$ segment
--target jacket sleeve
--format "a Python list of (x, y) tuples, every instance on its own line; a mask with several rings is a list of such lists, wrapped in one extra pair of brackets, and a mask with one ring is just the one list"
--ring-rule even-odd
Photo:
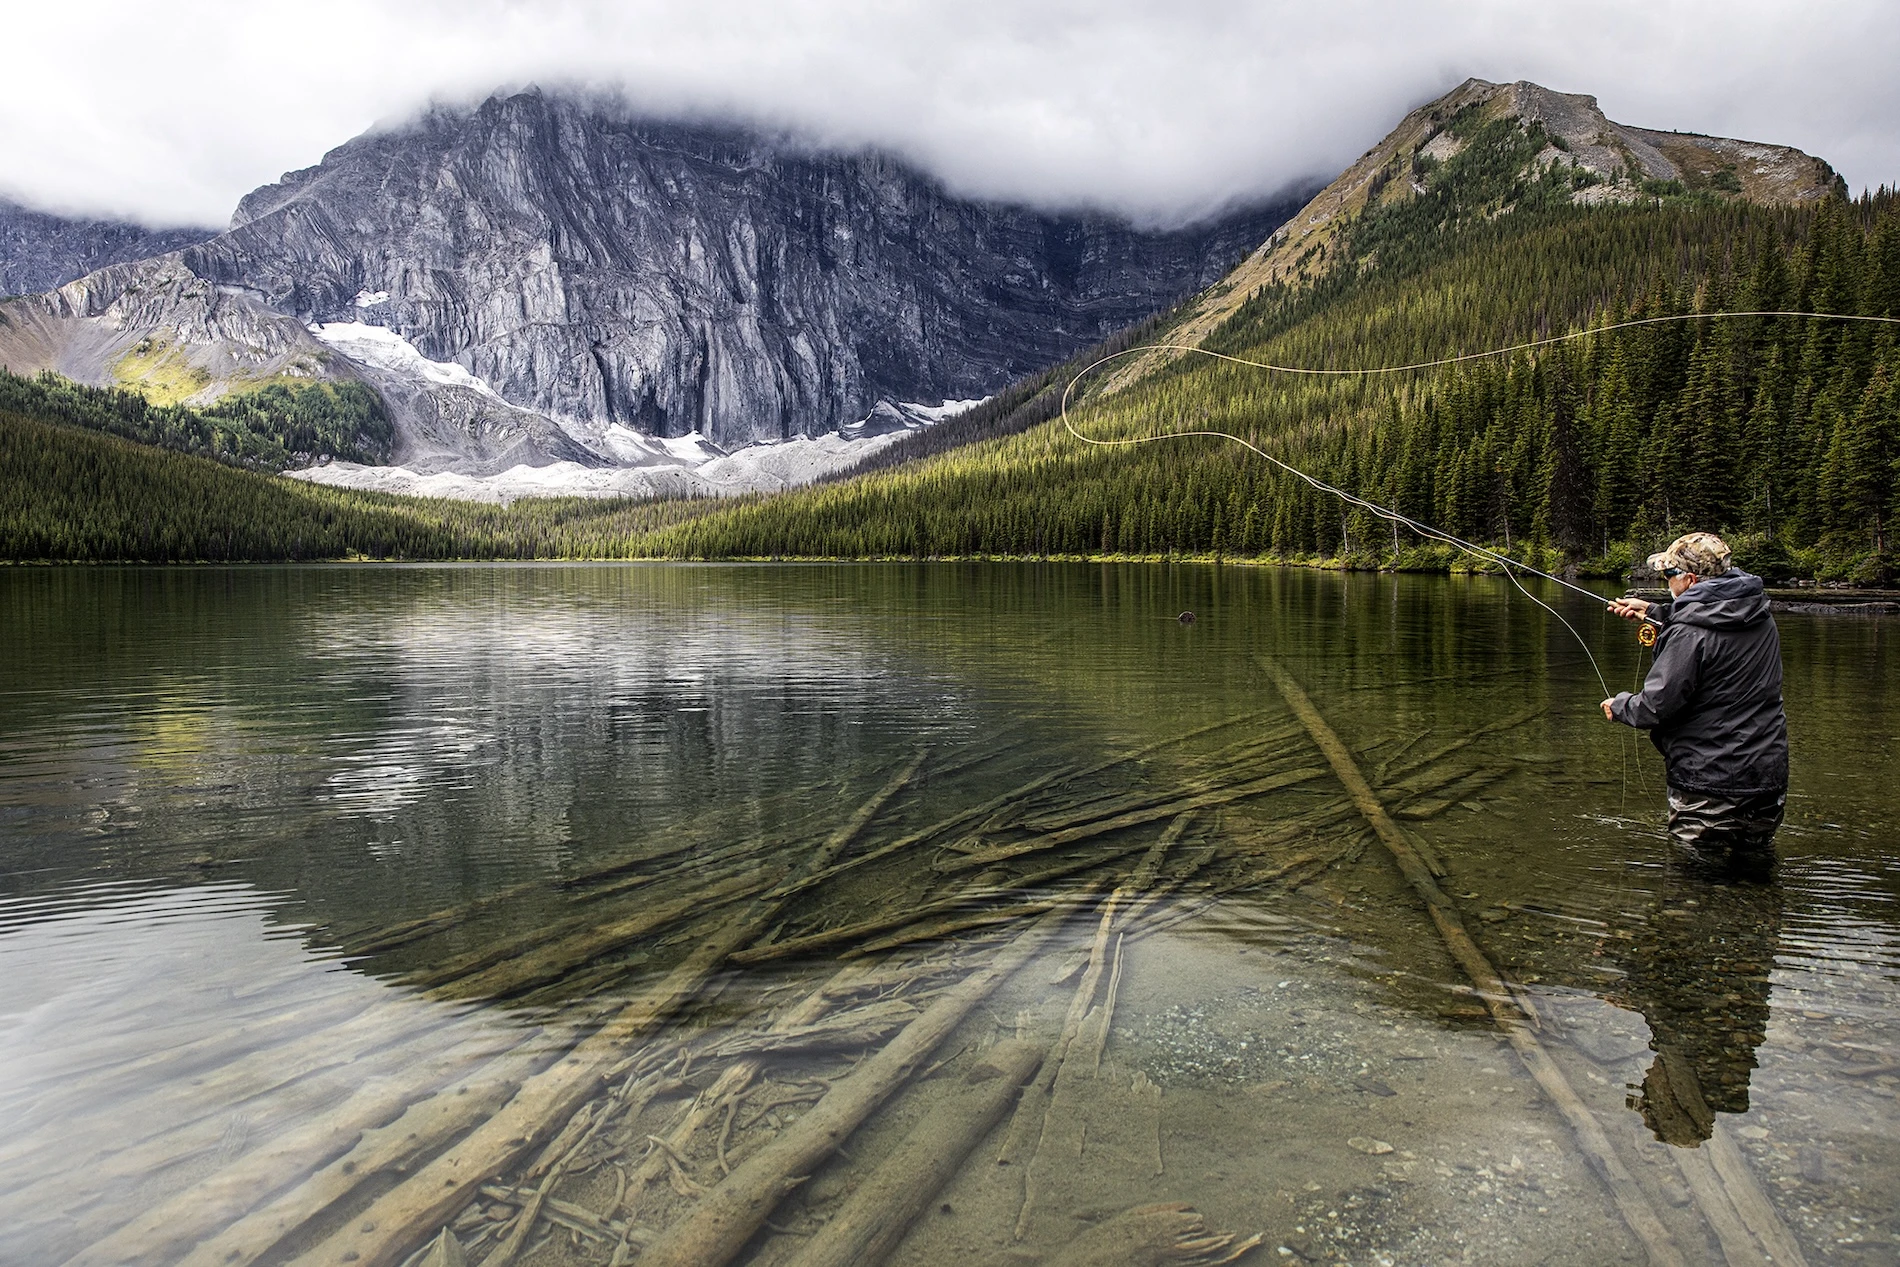
[(1698, 683), (1700, 665), (1696, 639), (1684, 636), (1687, 630), (1674, 630), (1673, 636), (1662, 639), (1642, 689), (1639, 693), (1620, 692), (1612, 701), (1612, 714), (1616, 720), (1635, 728), (1647, 730), (1666, 724), (1682, 712), (1695, 692)]

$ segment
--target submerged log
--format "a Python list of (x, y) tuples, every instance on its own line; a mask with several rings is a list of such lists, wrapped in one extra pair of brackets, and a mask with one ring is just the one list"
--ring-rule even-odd
[(365, 1132), (395, 1119), (416, 1096), (417, 1070), (402, 1078), (378, 1077), (368, 1081), (346, 1101), (309, 1122), (272, 1139), (206, 1179), (154, 1207), (67, 1260), (65, 1267), (110, 1267), (127, 1262), (169, 1260), (241, 1216), (272, 1193), (354, 1147)]
[(1807, 1267), (1794, 1235), (1760, 1187), (1744, 1156), (1719, 1118), (1707, 1146), (1710, 1162), (1726, 1196), (1747, 1228), (1775, 1264)]
[[(684, 1151), (694, 1134), (717, 1112), (722, 1101), (732, 1105), (764, 1068), (761, 1059), (741, 1059), (725, 1070), (717, 1081), (700, 1096), (663, 1142), (674, 1152)], [(847, 996), (871, 979), (866, 965), (848, 965), (776, 1019), (766, 1033), (777, 1035), (791, 1034), (822, 1019), (837, 998)], [(656, 1148), (633, 1176), (634, 1190), (663, 1176), (668, 1169), (668, 1159), (663, 1149)]]
[(1287, 740), (1304, 737), (1304, 729), (1295, 723), (1262, 733), (1251, 735), (1201, 758), (1201, 763), (1208, 768), (1223, 768), (1243, 763), (1258, 756), (1285, 752)]
[[(42, 1166), (39, 1177), (6, 1193), (5, 1204), (12, 1209), (51, 1213), (75, 1200), (67, 1173), (84, 1170), (89, 1190), (110, 1190), (224, 1148), (235, 1107), (243, 1114), (246, 1130), (264, 1136), (313, 1112), (329, 1111), (378, 1068), (421, 1066), (444, 1054), (440, 1016), (409, 1001), (385, 1000), (364, 1009), (342, 1024), (252, 1053), (192, 1079), (178, 1079), (139, 1101), (136, 1114), (115, 1116), (83, 1135), (69, 1126), (65, 1150), (72, 1164), (61, 1171)], [(57, 1148), (57, 1123), (40, 1132)]]
[(1417, 732), (1411, 738), (1404, 741), (1399, 747), (1382, 759), (1379, 765), (1373, 771), (1371, 782), (1376, 786), (1381, 786), (1387, 783), (1393, 770), (1406, 755), (1420, 742), (1429, 737), (1432, 732), (1429, 728)]
[(1165, 886), (1157, 887), (1157, 879), (1171, 847), (1183, 836), (1197, 816), (1197, 811), (1189, 811), (1172, 820), (1130, 875), (1126, 886), (1130, 891), (1141, 895), (1118, 918), (1117, 925), (1124, 928), (1142, 917), (1185, 879), (1185, 875), (1175, 877)]
[(988, 964), (939, 996), (927, 1011), (853, 1073), (837, 1082), (830, 1092), (786, 1130), (739, 1165), (688, 1214), (667, 1229), (639, 1255), (642, 1267), (724, 1267), (760, 1227), (779, 1201), (843, 1144), (844, 1140), (927, 1060), (932, 1052), (984, 997), (1022, 966), (1057, 932), (1066, 914), (1053, 911), (1019, 935)]
[(798, 891), (814, 887), (850, 870), (912, 848), (990, 814), (1005, 806), (1017, 803), (1044, 787), (1068, 777), (1074, 772), (1073, 767), (1064, 767), (1044, 774), (996, 798), (965, 810), (919, 831), (913, 832), (870, 851), (838, 862), (800, 882)]
[(853, 842), (887, 802), (895, 796), (911, 782), (924, 763), (927, 753), (920, 749), (909, 763), (865, 803), (817, 849), (813, 864), (808, 864), (795, 879), (781, 886), (774, 896), (782, 898), (803, 890), (816, 876), (834, 865), (843, 849)]
[(804, 1025), (778, 1026), (762, 1031), (740, 1034), (718, 1043), (702, 1053), (705, 1059), (720, 1060), (794, 1051), (806, 1053), (869, 1046), (919, 1015), (918, 1007), (901, 999), (887, 999), (844, 1011)]
[(1518, 772), (1516, 767), (1504, 765), (1475, 769), (1435, 790), (1436, 795), (1418, 795), (1401, 805), (1397, 812), (1399, 817), (1415, 821), (1433, 818), (1459, 803), (1469, 799), (1486, 788), (1511, 777)]
[(1142, 847), (1137, 841), (1106, 849), (1087, 857), (1069, 860), (1000, 884), (980, 884), (951, 897), (914, 905), (866, 920), (739, 952), (732, 957), (735, 963), (749, 965), (786, 958), (843, 945), (855, 945), (863, 939), (913, 925), (925, 919), (951, 912), (970, 912), (990, 902), (1027, 891), (1031, 893), (1049, 883), (1108, 864)]
[(1143, 858), (1130, 878), (1130, 886), (1137, 892), (1144, 892), (1153, 885), (1172, 845), (1182, 838), (1197, 816), (1197, 811), (1189, 811), (1178, 816), (1169, 823), (1155, 843)]
[(921, 1212), (956, 1173), (972, 1150), (991, 1132), (1043, 1058), (1040, 1044), (1009, 1039), (988, 1051), (960, 1081), (954, 1093), (927, 1113), (893, 1154), (884, 1160), (791, 1262), (788, 1267), (876, 1267), (888, 1258)]
[(676, 968), (636, 997), (612, 1021), (545, 1070), (525, 1082), (508, 1104), (372, 1205), (363, 1220), (340, 1231), (296, 1260), (298, 1267), (384, 1267), (400, 1261), (410, 1247), (440, 1225), (484, 1183), (501, 1173), (544, 1141), (604, 1084), (609, 1072), (631, 1042), (651, 1032), (694, 995), (733, 949), (761, 931), (763, 922), (737, 922), (713, 933)]
[(546, 1056), (533, 1050), (535, 1041), (531, 1036), (522, 1046), (434, 1095), (415, 1102), (391, 1122), (362, 1133), (355, 1145), (297, 1184), (200, 1243), (180, 1260), (178, 1267), (248, 1267), (271, 1253), (285, 1240), (367, 1184), (371, 1184), (437, 1148), (504, 1104), (524, 1078), (530, 1076)]
[(1768, 1267), (1776, 1261), (1764, 1253), (1727, 1198), (1708, 1158), (1702, 1149), (1670, 1146), (1665, 1149), (1670, 1154), (1715, 1237), (1728, 1267)]
[[(340, 945), (349, 955), (377, 954), (400, 948), (466, 922), (474, 914), (552, 890), (592, 889), (579, 900), (589, 900), (649, 884), (749, 851), (743, 847), (706, 851), (707, 842), (728, 842), (736, 832), (722, 820), (733, 815), (717, 815), (668, 829), (665, 847), (599, 862), (571, 875), (522, 881), (398, 923), (361, 928), (337, 935)], [(813, 817), (808, 813), (785, 820), (782, 827)]]
[(1306, 767), (1270, 777), (1191, 795), (1149, 808), (1079, 825), (1014, 844), (1000, 845), (942, 861), (937, 869), (949, 873), (988, 866), (1017, 857), (1201, 809), (1228, 804), (1307, 782), (1323, 776), (1324, 770)]
[[(1012, 1140), (1025, 1140), (1033, 1128), (1036, 1138), (1025, 1172), (1023, 1197), (1013, 1234), (1016, 1240), (1023, 1239), (1039, 1189), (1048, 1181), (1047, 1170), (1067, 1171), (1079, 1160), (1083, 1123), (1061, 1091), (1071, 1091), (1075, 1076), (1067, 1057), (1082, 1033), (1109, 960), (1109, 944), (1118, 906), (1128, 893), (1119, 887), (1103, 904), (1088, 963), (1061, 1030), (1042, 1063), (1039, 1074), (1021, 1102), (1011, 1130)], [(1005, 1142), (1004, 1161), (1013, 1155), (1009, 1140)]]
[(1386, 778), (1397, 781), (1423, 770), (1453, 753), (1465, 749), (1484, 736), (1517, 728), (1547, 713), (1548, 709), (1542, 706), (1533, 706), (1495, 722), (1486, 724), (1466, 732), (1459, 738), (1442, 745), (1401, 766), (1386, 771)]
[(582, 927), (569, 936), (541, 945), (532, 951), (471, 974), (437, 981), (434, 988), (441, 996), (455, 998), (501, 998), (557, 981), (590, 961), (620, 949), (654, 933), (729, 902), (752, 896), (768, 887), (773, 878), (745, 874), (712, 884), (703, 889), (641, 910), (626, 918)]
[(855, 946), (841, 953), (840, 960), (851, 960), (927, 940), (939, 940), (956, 933), (1010, 923), (1075, 903), (1064, 898), (1051, 898), (1008, 907), (977, 911), (912, 926), (897, 933)]
[(1450, 954), (1476, 986), (1481, 999), (1535, 1081), (1568, 1122), (1581, 1149), (1604, 1182), (1623, 1219), (1658, 1267), (1681, 1267), (1685, 1261), (1678, 1246), (1632, 1174), (1615, 1151), (1597, 1119), (1579, 1097), (1533, 1032), (1532, 1016), (1469, 935), (1451, 898), (1437, 886), (1433, 873), (1370, 788), (1350, 752), (1293, 677), (1274, 659), (1261, 654), (1256, 660), (1308, 730), (1380, 840), (1424, 903)]
[[(1264, 710), (1251, 710), (1246, 712), (1173, 735), (1077, 769), (1055, 783), (1058, 787), (1140, 760), (1155, 753), (1210, 733), (1254, 720), (1262, 715)], [(984, 825), (986, 830), (1000, 830), (1018, 823), (1030, 810), (1025, 801), (999, 810), (993, 819)]]
[[(442, 959), (428, 967), (407, 973), (402, 978), (404, 984), (420, 989), (435, 990), (492, 971), (497, 980), (505, 979), (510, 964), (528, 964), (540, 956), (557, 962), (562, 956), (561, 946), (582, 942), (602, 929), (603, 921), (599, 912), (585, 912), (549, 921), (504, 937), (494, 937), (475, 950)], [(747, 865), (735, 873), (705, 866), (686, 876), (694, 891), (718, 890), (756, 877), (755, 859), (746, 858)], [(467, 997), (472, 992), (458, 989), (457, 993)]]
[(1236, 778), (1229, 772), (1177, 786), (1091, 800), (1070, 809), (1026, 818), (1020, 823), (1023, 829), (1043, 836), (1067, 828), (1162, 805), (1168, 805), (1203, 793), (1232, 788), (1270, 776), (1255, 770), (1246, 778)]
[(706, 934), (681, 963), (636, 996), (603, 1027), (523, 1085), (507, 1105), (374, 1203), (365, 1215), (295, 1260), (296, 1267), (388, 1267), (467, 1202), (481, 1184), (493, 1179), (553, 1134), (579, 1107), (595, 1095), (624, 1056), (628, 1045), (650, 1033), (695, 995), (732, 953), (767, 931), (783, 905), (786, 886), (830, 864), (878, 810), (917, 771), (923, 753), (828, 838), (791, 877)]

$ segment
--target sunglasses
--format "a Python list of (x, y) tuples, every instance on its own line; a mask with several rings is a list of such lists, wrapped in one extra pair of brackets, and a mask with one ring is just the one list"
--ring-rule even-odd
[(1661, 576), (1665, 579), (1672, 579), (1685, 573), (1682, 569), (1671, 567), (1664, 567), (1661, 571)]

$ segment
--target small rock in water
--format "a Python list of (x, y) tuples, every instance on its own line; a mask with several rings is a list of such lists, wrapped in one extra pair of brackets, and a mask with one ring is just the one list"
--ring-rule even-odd
[(1370, 1155), (1382, 1155), (1391, 1153), (1395, 1150), (1392, 1145), (1384, 1141), (1365, 1137), (1352, 1137), (1347, 1140), (1348, 1145), (1354, 1149)]
[(1758, 1125), (1747, 1125), (1737, 1129), (1737, 1134), (1746, 1139), (1753, 1141), (1765, 1140), (1769, 1134), (1768, 1130)]
[(1823, 1183), (1826, 1178), (1825, 1156), (1820, 1149), (1812, 1145), (1805, 1145), (1799, 1150), (1798, 1159), (1799, 1169), (1802, 1177), (1811, 1183)]
[(1196, 615), (1191, 611), (1183, 611), (1177, 618), (1178, 622), (1184, 625), (1194, 623), (1197, 619)]

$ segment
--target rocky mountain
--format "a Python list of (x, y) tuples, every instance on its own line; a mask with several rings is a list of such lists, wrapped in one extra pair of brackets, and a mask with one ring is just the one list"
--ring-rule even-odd
[(217, 230), (209, 228), (150, 229), (124, 221), (71, 218), (31, 209), (0, 198), (0, 296), (30, 294), (50, 290), (110, 264), (149, 258), (215, 237)]
[[(1221, 284), (1198, 296), (1168, 341), (1197, 345), (1261, 287), (1316, 278), (1340, 258), (1335, 236), (1368, 208), (1388, 206), (1427, 196), (1431, 171), (1466, 151), (1469, 137), (1486, 122), (1512, 123), (1523, 134), (1542, 137), (1517, 174), (1527, 181), (1553, 169), (1569, 178), (1569, 199), (1581, 205), (1631, 203), (1675, 195), (1699, 195), (1777, 205), (1810, 202), (1846, 192), (1843, 182), (1827, 163), (1792, 147), (1627, 126), (1607, 119), (1592, 96), (1559, 93), (1527, 81), (1499, 85), (1474, 78), (1410, 114), (1251, 253)], [(1135, 381), (1175, 354), (1156, 353), (1132, 360), (1114, 376), (1117, 386)], [(1509, 214), (1510, 203), (1475, 210), (1488, 215)]]
[(959, 197), (887, 154), (830, 152), (731, 127), (646, 121), (610, 104), (528, 90), (362, 136), (243, 200), (227, 233), (153, 260), (101, 270), (41, 298), (0, 307), (0, 360), (18, 372), (48, 367), (84, 381), (129, 383), (172, 399), (204, 400), (285, 377), (361, 377), (381, 391), (398, 428), (393, 459), (417, 470), (495, 471), (517, 463), (621, 465), (629, 436), (702, 438), (721, 449), (835, 431), (866, 419), (879, 404), (979, 398), (1211, 284), (1271, 233), (1290, 207), (1251, 208), (1184, 231), (1148, 232), (1104, 214), (1061, 215)]

